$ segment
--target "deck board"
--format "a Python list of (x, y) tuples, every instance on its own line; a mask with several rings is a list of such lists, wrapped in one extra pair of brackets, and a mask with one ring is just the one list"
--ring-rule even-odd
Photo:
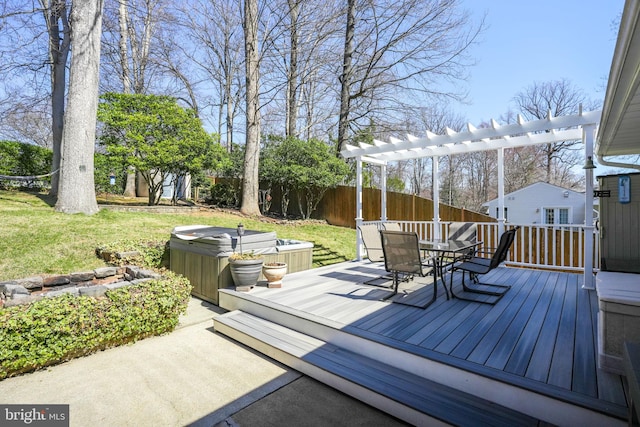
[[(443, 286), (439, 283), (437, 300), (426, 309), (379, 301), (391, 291), (382, 287), (363, 285), (365, 281), (385, 274), (384, 267), (366, 262), (349, 262), (308, 272), (293, 273), (286, 276), (281, 289), (271, 289), (259, 286), (249, 294), (344, 325), (343, 329), (365, 334), (389, 345), (397, 344), (418, 355), (435, 353), (459, 361), (469, 367), (478, 366), (479, 372), (503, 372), (507, 378), (518, 378), (522, 382), (597, 398), (615, 405), (626, 406), (622, 377), (597, 370), (597, 298), (595, 292), (581, 288), (582, 276), (578, 274), (500, 267), (481, 278), (487, 283), (508, 284), (512, 287), (496, 305), (491, 305), (446, 298)], [(410, 288), (409, 297), (416, 302), (432, 297), (432, 277), (425, 277), (422, 284), (408, 283), (400, 284), (400, 292)], [(455, 273), (453, 287), (460, 290), (461, 274)]]
[(524, 374), (526, 377), (534, 380), (546, 382), (556, 342), (555, 338), (559, 327), (560, 318), (567, 281), (567, 276), (555, 273), (555, 284), (549, 307), (540, 330), (539, 338), (532, 352), (531, 358)]
[(507, 372), (513, 373), (517, 375), (524, 376), (528, 366), (536, 344), (540, 338), (541, 328), (547, 316), (551, 302), (557, 279), (557, 275), (548, 275), (541, 294), (530, 316), (520, 334), (519, 338), (507, 363), (503, 369)]
[(572, 390), (579, 391), (590, 396), (597, 397), (597, 386), (596, 377), (589, 374), (595, 370), (596, 350), (595, 352), (596, 344), (593, 340), (593, 329), (598, 326), (592, 324), (592, 319), (591, 315), (592, 309), (588, 291), (578, 287), (578, 294), (576, 324), (581, 326), (576, 329), (576, 343), (574, 355), (573, 368)]
[(577, 311), (577, 288), (573, 284), (574, 280), (568, 280), (565, 292), (564, 303), (562, 309), (558, 332), (556, 338), (556, 342), (547, 382), (552, 385), (567, 389), (571, 389), (573, 370), (573, 361), (575, 330), (575, 319)]
[[(492, 327), (474, 349), (467, 358), (467, 360), (484, 365), (497, 345), (499, 341), (503, 337), (512, 321), (524, 306), (529, 294), (537, 286), (533, 285), (529, 287), (520, 286), (512, 288), (510, 292), (518, 292), (506, 307), (503, 303), (504, 310)], [(529, 272), (530, 278), (535, 284), (535, 279), (540, 276), (539, 272)]]
[(524, 334), (525, 328), (536, 308), (545, 288), (546, 279), (545, 281), (537, 281), (536, 284), (529, 293), (523, 304), (512, 319), (509, 325), (491, 353), (485, 365), (501, 370), (505, 370), (506, 365), (520, 339)]
[(518, 304), (517, 300), (514, 302), (515, 297), (524, 298), (524, 295), (521, 293), (520, 286), (516, 281), (512, 281), (512, 289), (503, 296), (502, 300), (502, 304), (492, 308), (482, 319), (477, 322), (471, 332), (459, 342), (454, 350), (450, 354), (453, 356), (464, 359), (468, 359), (472, 352), (477, 348), (480, 343), (499, 320), (506, 309), (514, 304)]

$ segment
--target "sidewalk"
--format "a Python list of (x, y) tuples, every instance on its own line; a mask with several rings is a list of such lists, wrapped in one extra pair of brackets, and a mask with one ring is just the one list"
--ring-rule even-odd
[(0, 381), (0, 402), (7, 404), (70, 404), (70, 426), (181, 426), (185, 425), (204, 426), (224, 425), (251, 426), (278, 426), (403, 425), (399, 421), (268, 358), (213, 331), (212, 318), (225, 311), (193, 297), (177, 330), (168, 335), (146, 339), (134, 344), (104, 351), (40, 371)]

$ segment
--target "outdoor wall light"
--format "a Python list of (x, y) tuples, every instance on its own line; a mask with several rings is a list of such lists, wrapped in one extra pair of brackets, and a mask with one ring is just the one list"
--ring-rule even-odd
[(588, 156), (585, 164), (582, 168), (586, 170), (591, 169), (595, 169), (596, 167), (592, 159), (592, 156)]

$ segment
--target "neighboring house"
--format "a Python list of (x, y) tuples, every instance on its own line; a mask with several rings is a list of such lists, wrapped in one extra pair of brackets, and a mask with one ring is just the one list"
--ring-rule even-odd
[(165, 177), (165, 181), (163, 182), (162, 193), (161, 198), (169, 199), (173, 198), (175, 190), (176, 199), (191, 199), (191, 175), (187, 173), (186, 177), (179, 177), (176, 184), (174, 181), (174, 174), (169, 174)]
[[(538, 182), (511, 193), (505, 194), (504, 200), (505, 220), (510, 223), (519, 224), (584, 224), (585, 212), (585, 194), (543, 182)], [(489, 216), (498, 218), (498, 198), (483, 204)], [(597, 198), (593, 201), (597, 203)], [(593, 217), (597, 217), (596, 212)]]

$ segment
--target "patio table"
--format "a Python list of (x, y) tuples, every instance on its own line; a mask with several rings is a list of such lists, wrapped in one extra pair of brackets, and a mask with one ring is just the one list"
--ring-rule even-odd
[[(443, 276), (443, 269), (448, 265), (465, 256), (483, 243), (479, 241), (443, 240), (421, 240), (419, 243), (420, 249), (426, 252), (432, 252), (434, 256), (431, 257), (433, 262), (434, 276), (434, 285), (438, 279), (438, 273), (442, 282), (447, 298), (450, 298)], [(452, 258), (451, 262), (445, 262), (445, 258)], [(453, 297), (453, 288), (451, 292)]]

